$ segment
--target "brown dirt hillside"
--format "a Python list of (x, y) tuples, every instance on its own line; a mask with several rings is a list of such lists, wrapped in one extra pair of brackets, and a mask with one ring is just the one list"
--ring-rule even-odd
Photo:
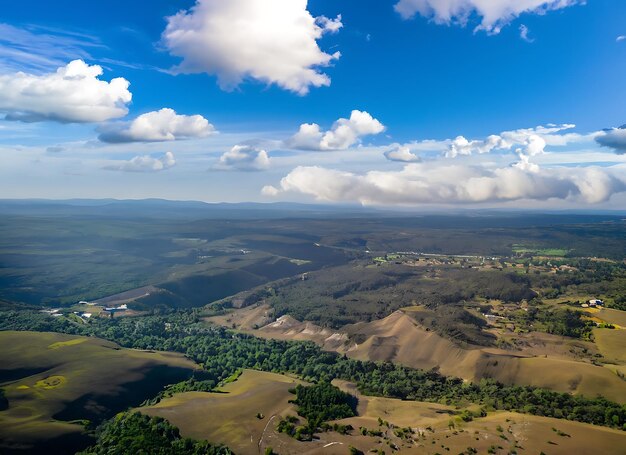
[(222, 326), (244, 330), (252, 330), (266, 325), (274, 320), (273, 314), (273, 310), (268, 304), (250, 306), (233, 311), (225, 314), (203, 318), (205, 320)]
[(357, 348), (356, 344), (350, 341), (347, 333), (333, 330), (321, 327), (309, 322), (301, 322), (288, 315), (280, 317), (274, 322), (263, 327), (258, 331), (273, 338), (278, 338), (294, 340), (309, 340), (321, 345), (324, 349), (345, 353)]
[(520, 384), (537, 386), (559, 391), (585, 394), (591, 396), (601, 394), (609, 399), (620, 402), (626, 402), (626, 383), (607, 368), (584, 362), (546, 356), (538, 356), (530, 357), (519, 353), (489, 348), (463, 348), (431, 331), (426, 330), (407, 314), (398, 310), (387, 318), (369, 323), (361, 323), (344, 327), (351, 340), (364, 339), (362, 343), (346, 352), (350, 357), (382, 361), (389, 360), (417, 368), (428, 369), (438, 367), (442, 374), (461, 377), (473, 381), (483, 378), (492, 378), (507, 384)]
[(220, 316), (221, 320), (209, 318), (212, 322), (237, 328), (260, 337), (293, 340), (310, 340), (330, 351), (335, 351), (359, 360), (392, 361), (416, 368), (427, 369), (438, 368), (442, 374), (476, 381), (482, 378), (492, 378), (507, 384), (533, 385), (563, 392), (579, 393), (590, 396), (601, 394), (611, 400), (626, 403), (626, 381), (621, 380), (611, 369), (567, 358), (561, 355), (530, 355), (522, 352), (480, 347), (462, 347), (422, 326), (407, 312), (399, 310), (383, 319), (370, 322), (364, 322), (346, 326), (339, 330), (323, 328), (309, 322), (299, 322), (288, 314), (258, 329), (252, 328), (251, 321), (259, 322), (268, 315), (269, 307), (263, 305), (236, 311), (226, 316)]

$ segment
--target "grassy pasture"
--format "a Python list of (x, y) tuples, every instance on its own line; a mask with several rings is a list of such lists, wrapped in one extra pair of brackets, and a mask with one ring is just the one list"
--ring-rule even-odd
[[(593, 295), (588, 294), (586, 295), (577, 294), (575, 295), (567, 295), (555, 298), (543, 298), (542, 300), (545, 304), (552, 305), (563, 304), (567, 303), (576, 302), (587, 303), (591, 299), (598, 297)], [(575, 307), (578, 308), (578, 306)]]
[[(380, 449), (388, 453), (410, 454), (463, 453), (470, 447), (477, 449), (478, 453), (486, 453), (493, 445), (496, 454), (523, 453), (560, 455), (581, 454), (621, 454), (626, 440), (626, 432), (573, 422), (507, 412), (496, 412), (466, 423), (460, 418), (463, 410), (444, 405), (366, 396), (359, 393), (354, 384), (344, 381), (333, 381), (341, 389), (357, 396), (359, 400), (358, 417), (340, 420), (339, 424), (351, 424), (355, 429), (345, 436), (333, 431), (317, 434), (317, 438), (310, 442), (301, 442), (275, 431), (278, 416), (295, 415), (295, 411), (288, 401), (294, 396), (287, 391), (298, 381), (283, 375), (247, 370), (235, 381), (226, 384), (219, 393), (186, 392), (167, 399), (154, 406), (139, 408), (142, 413), (164, 417), (179, 428), (184, 436), (226, 443), (239, 454), (259, 454), (269, 445), (279, 454), (306, 454), (345, 455), (351, 445), (366, 453)], [(398, 436), (394, 430), (407, 426), (414, 432), (408, 437)], [(361, 435), (359, 427), (381, 432), (381, 436)], [(260, 411), (263, 415), (262, 419), (255, 417)], [(379, 418), (389, 423), (380, 425)], [(475, 405), (468, 410), (479, 411)]]
[[(392, 453), (423, 454), (444, 453), (461, 454), (471, 447), (481, 454), (486, 453), (494, 445), (496, 454), (521, 453), (537, 454), (543, 452), (547, 454), (622, 454), (626, 436), (625, 432), (580, 423), (508, 412), (495, 412), (469, 422), (460, 419), (461, 409), (430, 403), (415, 402), (386, 398), (365, 396), (359, 393), (354, 384), (344, 381), (333, 381), (341, 389), (357, 396), (359, 400), (358, 417), (341, 420), (345, 424), (350, 423), (354, 428), (364, 427), (383, 432), (384, 438), (364, 437), (355, 432), (349, 437), (329, 435), (330, 439), (340, 442), (343, 452), (337, 446), (333, 452), (330, 446), (319, 453), (344, 453), (347, 445), (352, 445), (367, 453), (372, 450), (381, 449), (390, 452), (389, 441), (400, 449)], [(410, 439), (398, 438), (393, 431), (393, 427), (411, 427), (414, 432)], [(392, 429), (378, 423), (379, 418), (392, 424)]]
[(140, 351), (120, 348), (117, 344), (95, 338), (79, 337), (53, 333), (23, 332), (0, 332), (0, 386), (5, 389), (9, 405), (8, 409), (0, 412), (0, 453), (11, 450), (37, 453), (41, 451), (43, 446), (55, 447), (62, 453), (68, 453), (84, 445), (86, 441), (80, 421), (89, 420), (96, 422), (130, 406), (136, 405), (159, 392), (165, 385), (188, 378), (197, 365), (178, 354)]
[(439, 424), (443, 422), (447, 423), (450, 417), (459, 413), (459, 410), (453, 407), (439, 404), (414, 401), (406, 401), (390, 398), (367, 396), (360, 393), (354, 384), (347, 381), (339, 380), (334, 380), (333, 384), (342, 390), (358, 397), (358, 405), (357, 412), (360, 419), (373, 419), (378, 427), (377, 419), (379, 417), (401, 427), (411, 426), (415, 426), (418, 421), (421, 426), (425, 426)]
[(620, 403), (626, 403), (626, 382), (621, 379), (607, 369), (582, 362), (538, 357), (521, 359), (515, 375), (515, 383), (525, 384), (543, 387), (553, 390), (580, 394), (590, 397), (602, 395), (608, 399)]
[(626, 364), (626, 329), (594, 329), (593, 333), (594, 333), (595, 342), (604, 358), (609, 362), (615, 362), (621, 364)]
[[(285, 375), (249, 370), (245, 370), (237, 380), (224, 385), (218, 393), (196, 392), (185, 392), (166, 399), (153, 406), (138, 408), (141, 413), (165, 418), (180, 429), (182, 435), (196, 439), (205, 439), (215, 443), (224, 443), (238, 454), (257, 454), (260, 448), (273, 433), (278, 420), (275, 416), (290, 414), (295, 416), (295, 407), (287, 402), (295, 397), (288, 390), (303, 382)], [(264, 415), (261, 419), (257, 417), (258, 412)]]
[(617, 325), (622, 327), (626, 327), (626, 311), (619, 310), (607, 308), (604, 308), (594, 313), (594, 315), (600, 319), (609, 323)]

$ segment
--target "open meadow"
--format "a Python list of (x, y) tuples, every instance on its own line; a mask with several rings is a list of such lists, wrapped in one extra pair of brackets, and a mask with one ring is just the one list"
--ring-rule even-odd
[(278, 421), (277, 417), (295, 413), (295, 407), (288, 401), (294, 397), (289, 391), (302, 381), (284, 375), (250, 370), (245, 370), (238, 379), (221, 387), (214, 392), (188, 392), (174, 395), (153, 406), (139, 408), (136, 410), (149, 415), (157, 415), (165, 418), (179, 428), (184, 436), (226, 444), (238, 454), (256, 454), (267, 446), (271, 446), (279, 435), (274, 431)]
[(63, 453), (83, 447), (89, 441), (84, 434), (84, 424), (90, 422), (97, 423), (130, 406), (136, 405), (158, 393), (165, 385), (187, 379), (199, 366), (178, 354), (124, 349), (113, 343), (95, 338), (80, 337), (54, 333), (18, 332), (0, 332), (0, 386), (4, 389), (8, 404), (8, 408), (0, 412), (0, 453), (41, 453), (43, 447), (51, 447), (47, 453)]

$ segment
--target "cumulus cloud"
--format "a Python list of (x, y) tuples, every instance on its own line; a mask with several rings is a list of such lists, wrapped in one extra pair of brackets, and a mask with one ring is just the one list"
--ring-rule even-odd
[(114, 143), (137, 142), (154, 142), (206, 137), (215, 131), (215, 127), (200, 115), (178, 115), (173, 109), (163, 108), (158, 111), (154, 111), (143, 114), (130, 122), (107, 125), (100, 128), (101, 133), (99, 139), (104, 142)]
[(262, 188), (261, 193), (264, 196), (268, 197), (272, 197), (277, 196), (280, 192), (280, 190), (275, 187), (271, 185), (267, 185)]
[(267, 0), (260, 2), (256, 0), (198, 0), (191, 9), (167, 18), (167, 25), (162, 37), (163, 42), (171, 54), (182, 58), (182, 62), (173, 70), (182, 73), (207, 73), (217, 76), (220, 87), (227, 90), (233, 89), (248, 78), (270, 84), (304, 95), (310, 88), (330, 85), (330, 78), (319, 70), (341, 56), (339, 52), (328, 54), (321, 50), (317, 42), (325, 33), (335, 33), (342, 27), (341, 16), (331, 20), (323, 16), (314, 18), (307, 9), (307, 0)]
[(302, 124), (296, 134), (286, 141), (286, 145), (295, 149), (308, 150), (328, 151), (335, 150), (344, 150), (355, 144), (364, 136), (378, 134), (384, 131), (385, 127), (381, 122), (374, 118), (366, 111), (353, 110), (349, 119), (341, 118), (334, 123), (330, 130), (323, 132), (318, 124), (313, 123), (309, 124)]
[(10, 74), (0, 75), (0, 112), (4, 112), (7, 120), (34, 121), (42, 121), (49, 120), (63, 122), (100, 122), (125, 116), (128, 112), (127, 105), (133, 97), (128, 89), (129, 83), (125, 78), (114, 78), (109, 82), (99, 79), (103, 72), (101, 67), (97, 65), (90, 66), (81, 60), (74, 60), (67, 65), (59, 68), (53, 73), (37, 75), (20, 72)]
[(403, 18), (408, 19), (413, 17), (417, 14), (430, 19), (439, 24), (454, 24), (465, 26), (470, 19), (474, 15), (480, 18), (480, 24), (476, 26), (475, 30), (482, 30), (490, 34), (498, 34), (503, 27), (524, 13), (544, 14), (548, 11), (562, 9), (577, 4), (584, 3), (584, 0), (400, 0), (395, 4), (395, 9)]
[(540, 169), (536, 166), (515, 165), (502, 168), (491, 169), (485, 167), (430, 163), (412, 163), (405, 166), (403, 170), (395, 172), (375, 171), (359, 174), (314, 166), (296, 168), (281, 180), (279, 188), (266, 187), (263, 194), (274, 195), (284, 192), (295, 192), (311, 196), (320, 201), (331, 202), (356, 202), (366, 205), (401, 205), (501, 202), (521, 200), (544, 200), (555, 199), (580, 201), (592, 204), (608, 200), (613, 194), (626, 191), (623, 169), (580, 168)]
[(606, 130), (598, 134), (595, 138), (596, 142), (602, 146), (608, 147), (613, 149), (616, 153), (621, 154), (626, 154), (626, 125), (621, 126), (623, 127), (618, 128), (614, 128)]
[(161, 158), (155, 158), (149, 155), (137, 156), (129, 160), (111, 164), (104, 167), (103, 169), (127, 172), (159, 172), (173, 167), (176, 163), (175, 157), (172, 152), (166, 152)]
[(495, 149), (510, 148), (509, 144), (505, 143), (501, 137), (497, 135), (491, 135), (483, 140), (469, 140), (462, 136), (457, 136), (450, 144), (449, 149), (445, 152), (445, 156), (453, 158), (458, 156), (465, 155), (488, 153)]
[(245, 145), (236, 145), (228, 151), (224, 153), (214, 167), (215, 169), (226, 170), (255, 171), (263, 170), (268, 168), (270, 164), (270, 159), (266, 151), (261, 149)]
[(616, 42), (620, 42), (626, 40), (626, 35), (621, 35), (616, 38)]
[(575, 128), (574, 124), (565, 124), (557, 125), (552, 124), (545, 126), (506, 131), (496, 135), (490, 135), (486, 139), (476, 140), (469, 140), (460, 135), (450, 142), (449, 146), (445, 153), (446, 157), (452, 158), (463, 155), (482, 154), (498, 150), (514, 150), (518, 155), (535, 156), (544, 153), (546, 145), (562, 146), (577, 141), (581, 141), (593, 137), (593, 135), (582, 135), (575, 133), (564, 134), (561, 132)]
[(394, 144), (391, 149), (384, 152), (384, 156), (391, 161), (406, 162), (416, 162), (420, 161), (419, 156), (412, 152), (410, 147), (406, 145)]

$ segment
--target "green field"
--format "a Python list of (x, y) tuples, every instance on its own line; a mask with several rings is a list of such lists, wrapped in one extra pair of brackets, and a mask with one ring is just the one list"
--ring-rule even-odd
[(564, 248), (539, 248), (529, 247), (524, 245), (518, 244), (514, 244), (512, 247), (512, 251), (517, 254), (531, 254), (535, 256), (561, 257), (565, 257), (571, 250)]
[(113, 343), (96, 338), (79, 337), (53, 333), (23, 332), (0, 332), (0, 385), (5, 391), (9, 404), (8, 409), (0, 412), (0, 451), (14, 449), (37, 452), (50, 443), (68, 450), (83, 447), (87, 441), (83, 433), (83, 421), (98, 422), (131, 405), (136, 405), (159, 392), (165, 385), (187, 379), (198, 366), (179, 354), (140, 351), (121, 348)]

